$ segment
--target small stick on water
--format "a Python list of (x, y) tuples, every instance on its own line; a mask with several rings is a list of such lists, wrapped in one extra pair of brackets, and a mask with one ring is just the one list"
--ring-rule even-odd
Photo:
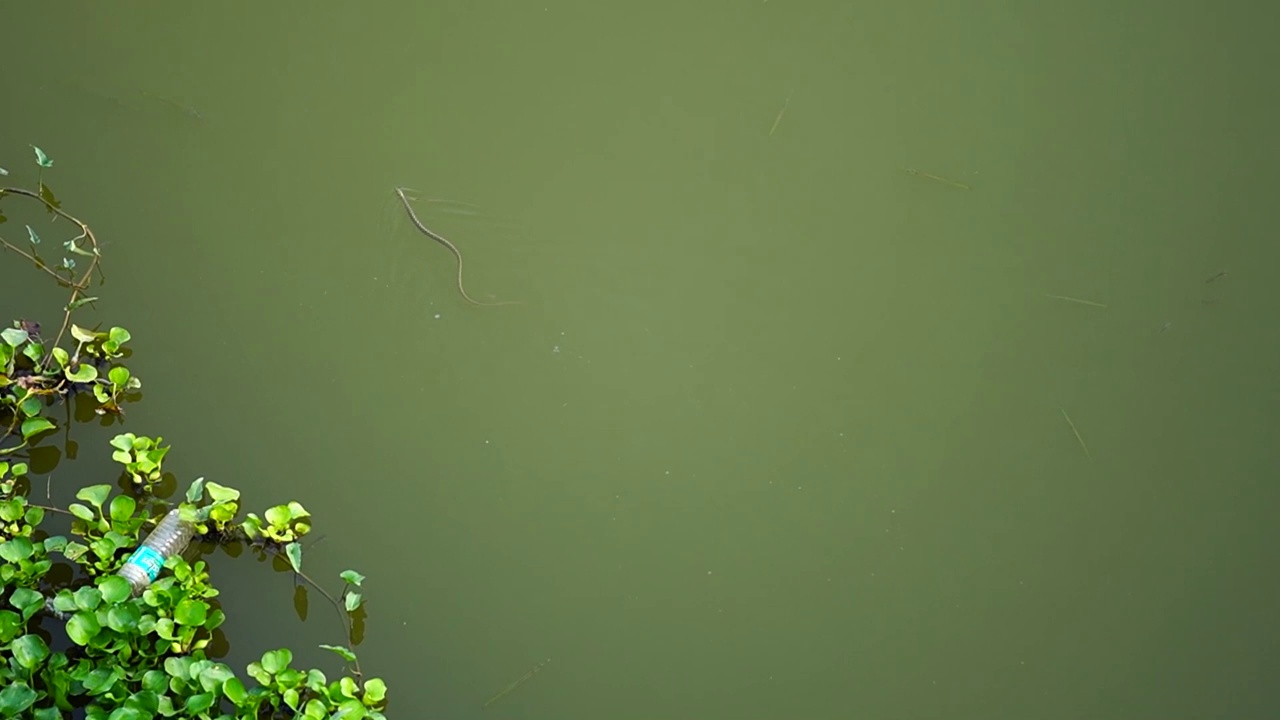
[(1213, 275), (1205, 280), (1205, 284), (1211, 283), (1228, 275), (1228, 270), (1222, 270)]
[(931, 180), (959, 189), (967, 191), (973, 189), (969, 185), (911, 168), (907, 168), (907, 172), (914, 176)]
[(1088, 300), (1067, 296), (1051, 294), (1046, 294), (1045, 297), (1055, 299), (1076, 303), (1099, 308), (1106, 309), (1107, 305)]
[(785, 100), (783, 106), (777, 115), (773, 124), (769, 132), (769, 136), (771, 137), (778, 127), (789, 104), (789, 95)]
[(1063, 416), (1082, 448), (1087, 458), (1091, 459), (1091, 454), (1086, 444), (1081, 435), (1065, 410), (1060, 408)]
[(486, 708), (495, 702), (511, 692), (530, 679), (552, 660), (549, 658), (539, 663), (529, 671), (490, 698), (483, 704), (482, 708)]

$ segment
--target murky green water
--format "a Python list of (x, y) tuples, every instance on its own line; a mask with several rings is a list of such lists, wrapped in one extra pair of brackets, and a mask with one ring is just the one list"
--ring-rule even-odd
[[(362, 665), (390, 682), (395, 716), (455, 718), (996, 718), (1263, 717), (1275, 708), (1267, 671), (1277, 663), (1272, 563), (1277, 451), (1275, 286), (1276, 48), (1246, 9), (989, 3), (802, 4), (774, 1), (685, 3), (45, 4), (7, 9), (0, 33), (8, 61), (0, 163), (28, 184), (30, 142), (56, 158), (50, 184), (109, 243), (100, 319), (130, 327), (147, 400), (130, 411), (127, 428), (173, 441), (172, 469), (243, 488), (250, 508), (302, 499), (325, 539), (306, 555), (314, 578), (355, 567), (368, 576)], [(215, 555), (236, 665), (286, 643), (302, 662), (338, 668), (315, 644), (341, 639), (332, 612), (315, 597), (300, 621), (289, 575)], [(391, 190), (417, 188), (419, 216), (465, 254), (467, 291), (480, 300), (522, 300), (519, 306), (469, 307), (457, 294), (453, 256), (412, 227)], [(40, 281), (3, 258), (4, 301)], [(93, 460), (60, 468), (54, 484), (95, 481)], [(552, 662), (486, 709), (481, 704), (550, 657)]]

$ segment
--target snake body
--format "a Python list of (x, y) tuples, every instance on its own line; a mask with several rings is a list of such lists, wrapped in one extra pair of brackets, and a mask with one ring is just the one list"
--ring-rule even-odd
[(518, 304), (518, 301), (486, 302), (477, 301), (470, 296), (465, 289), (463, 281), (463, 257), (459, 249), (449, 240), (425, 226), (417, 216), (408, 199), (403, 188), (398, 187), (394, 190), (404, 206), (411, 221), (419, 231), (447, 248), (455, 256), (457, 263), (457, 286), (462, 297), (470, 303), (479, 306), (494, 306)]

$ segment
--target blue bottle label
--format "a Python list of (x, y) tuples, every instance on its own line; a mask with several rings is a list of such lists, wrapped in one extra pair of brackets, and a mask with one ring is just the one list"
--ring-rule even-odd
[(154, 581), (163, 567), (164, 563), (164, 557), (154, 549), (145, 545), (137, 548), (127, 559), (126, 564), (131, 564), (143, 570), (146, 574), (150, 581)]

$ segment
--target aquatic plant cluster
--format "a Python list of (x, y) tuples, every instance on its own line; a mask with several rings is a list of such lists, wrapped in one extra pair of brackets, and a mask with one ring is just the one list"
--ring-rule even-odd
[(59, 329), (51, 339), (38, 322), (21, 318), (0, 330), (0, 717), (51, 720), (73, 714), (93, 720), (144, 720), (161, 717), (243, 720), (263, 718), (384, 718), (388, 691), (383, 680), (363, 677), (352, 639), (363, 616), (363, 576), (352, 570), (341, 572), (342, 588), (336, 597), (302, 572), (302, 538), (311, 531), (311, 516), (298, 501), (240, 516), (240, 491), (198, 477), (177, 506), (183, 520), (195, 526), (196, 541), (250, 547), (260, 559), (273, 558), (336, 607), (345, 637), (342, 644), (320, 646), (343, 658), (343, 672), (331, 681), (320, 669), (294, 669), (289, 648), (269, 651), (239, 674), (216, 659), (227, 646), (218, 594), (204, 561), (176, 555), (166, 560), (163, 574), (136, 596), (127, 579), (116, 574), (132, 550), (172, 505), (161, 496), (177, 482), (162, 466), (170, 448), (162, 438), (119, 432), (104, 449), (121, 467), (118, 489), (103, 483), (80, 488), (67, 508), (38, 502), (37, 457), (60, 435), (68, 458), (73, 456), (71, 433), (76, 422), (124, 423), (124, 405), (140, 399), (141, 382), (128, 368), (130, 334), (125, 328), (90, 329), (71, 322), (76, 310), (99, 299), (87, 293), (93, 280), (102, 282), (100, 245), (87, 225), (65, 211), (42, 177), (53, 161), (36, 147), (37, 188), (0, 187), (0, 225), (6, 222), (4, 203), (9, 196), (35, 202), (53, 219), (69, 222), (79, 234), (60, 244), (66, 255), (55, 265), (41, 256), (41, 236), (28, 224), (23, 246), (0, 237), (2, 249), (26, 259), (70, 292)]

